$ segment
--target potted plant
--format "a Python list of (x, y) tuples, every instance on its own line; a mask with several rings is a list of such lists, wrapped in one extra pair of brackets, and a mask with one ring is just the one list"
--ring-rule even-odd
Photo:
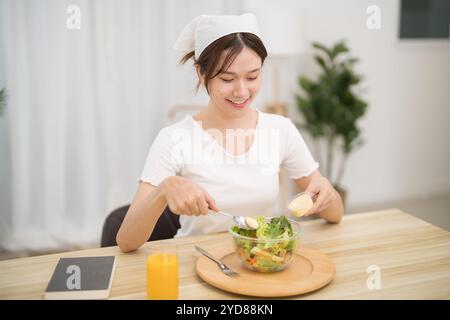
[[(314, 139), (318, 161), (326, 166), (324, 173), (339, 193), (345, 204), (346, 191), (341, 182), (349, 155), (354, 149), (362, 145), (363, 141), (360, 137), (360, 130), (357, 125), (357, 121), (365, 114), (368, 104), (354, 92), (354, 88), (363, 78), (354, 72), (353, 66), (359, 59), (349, 56), (349, 50), (343, 40), (329, 47), (314, 42), (312, 46), (316, 49), (314, 57), (320, 68), (320, 72), (316, 81), (304, 76), (299, 76), (299, 84), (304, 91), (304, 95), (296, 95), (298, 108), (304, 119), (304, 123), (296, 123), (297, 127), (305, 129)], [(335, 162), (335, 151), (341, 151), (342, 158), (336, 177), (334, 177), (333, 166)], [(326, 161), (322, 162), (321, 142), (325, 142)]]

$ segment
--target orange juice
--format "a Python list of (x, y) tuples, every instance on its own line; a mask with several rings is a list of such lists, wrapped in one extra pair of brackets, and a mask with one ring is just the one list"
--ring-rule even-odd
[(178, 298), (178, 259), (176, 254), (170, 253), (155, 253), (147, 256), (147, 295), (148, 299), (167, 300), (174, 300)]

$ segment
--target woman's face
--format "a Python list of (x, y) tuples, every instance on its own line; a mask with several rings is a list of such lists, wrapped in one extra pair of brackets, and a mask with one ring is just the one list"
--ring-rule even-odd
[[(218, 108), (221, 112), (229, 117), (240, 117), (246, 113), (251, 103), (256, 97), (261, 87), (262, 81), (262, 71), (261, 58), (251, 49), (244, 47), (244, 49), (238, 54), (233, 62), (227, 70), (210, 80), (208, 84), (211, 99), (210, 104), (211, 107)], [(221, 66), (226, 53), (224, 52), (218, 65)]]

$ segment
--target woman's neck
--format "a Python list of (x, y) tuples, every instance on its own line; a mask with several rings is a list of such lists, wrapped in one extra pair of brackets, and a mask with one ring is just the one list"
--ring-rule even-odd
[(231, 129), (246, 129), (255, 128), (258, 118), (257, 111), (249, 107), (241, 117), (229, 117), (214, 106), (209, 105), (207, 107), (193, 118), (198, 121), (202, 121), (207, 128), (215, 128), (220, 130)]

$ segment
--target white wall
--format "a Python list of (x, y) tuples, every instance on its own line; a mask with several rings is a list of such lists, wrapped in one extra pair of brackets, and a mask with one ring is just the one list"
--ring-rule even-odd
[[(310, 1), (286, 1), (293, 7), (306, 12), (306, 42), (317, 41), (328, 45), (345, 38), (352, 54), (362, 60), (357, 66), (357, 71), (365, 76), (365, 80), (362, 84), (362, 94), (369, 104), (367, 113), (360, 123), (365, 144), (350, 155), (342, 185), (348, 188), (348, 207), (440, 193), (450, 193), (450, 41), (399, 41), (398, 36), (400, 1), (322, 0)], [(298, 91), (297, 78), (300, 73), (313, 75), (317, 70), (311, 57), (311, 52), (306, 52), (297, 61), (286, 63), (283, 70), (283, 100), (289, 102), (289, 109), (294, 118), (299, 117), (293, 94)], [(378, 5), (381, 10), (381, 30), (369, 30), (366, 26), (367, 15), (366, 8), (370, 5)]]

